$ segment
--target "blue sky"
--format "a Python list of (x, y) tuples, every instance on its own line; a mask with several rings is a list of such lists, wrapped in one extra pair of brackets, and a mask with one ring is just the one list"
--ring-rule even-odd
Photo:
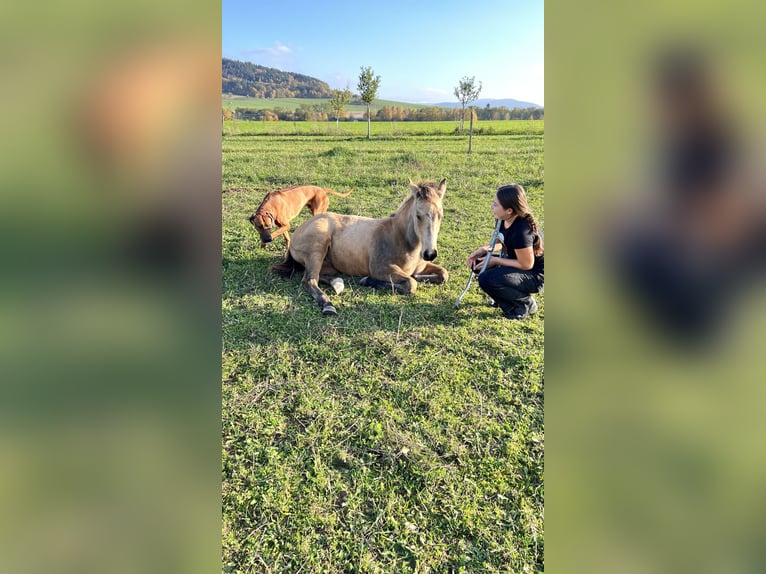
[(222, 0), (222, 53), (224, 57), (255, 63), (312, 76), (326, 82), (333, 88), (349, 87), (355, 92), (360, 66), (370, 66), (381, 79), (378, 98), (419, 103), (454, 101), (453, 90), (462, 76), (473, 76), (483, 84), (481, 98), (512, 98), (544, 105), (544, 4), (542, 0), (493, 0), (422, 2), (418, 0), (383, 0), (378, 3), (341, 0), (329, 2), (298, 0), (264, 1)]

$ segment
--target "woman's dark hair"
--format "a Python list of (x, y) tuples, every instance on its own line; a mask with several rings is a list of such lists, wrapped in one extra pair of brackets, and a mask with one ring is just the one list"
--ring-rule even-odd
[(526, 195), (522, 186), (518, 184), (508, 184), (500, 187), (497, 191), (496, 195), (501, 206), (505, 209), (512, 209), (517, 216), (526, 220), (530, 227), (534, 235), (533, 248), (535, 255), (542, 255), (544, 250), (543, 240), (539, 232), (536, 220), (530, 211)]

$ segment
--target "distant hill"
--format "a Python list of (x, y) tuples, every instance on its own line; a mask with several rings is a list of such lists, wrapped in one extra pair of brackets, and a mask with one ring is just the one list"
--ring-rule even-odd
[(222, 63), (222, 93), (258, 98), (328, 98), (332, 96), (332, 91), (327, 83), (309, 76), (280, 70), (256, 64), (223, 58)]
[[(509, 99), (495, 99), (481, 98), (469, 104), (476, 107), (487, 107), (488, 103), (490, 107), (499, 107), (503, 106), (509, 109), (518, 108), (543, 108), (540, 105), (508, 98)], [(460, 103), (456, 101), (452, 102), (444, 102), (430, 105), (439, 107), (456, 108), (462, 107)]]

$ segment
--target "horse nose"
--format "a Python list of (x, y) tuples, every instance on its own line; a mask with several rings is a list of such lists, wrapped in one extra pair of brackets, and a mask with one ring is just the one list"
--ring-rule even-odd
[(437, 256), (437, 251), (435, 250), (428, 250), (424, 252), (423, 257), (426, 261), (433, 261)]

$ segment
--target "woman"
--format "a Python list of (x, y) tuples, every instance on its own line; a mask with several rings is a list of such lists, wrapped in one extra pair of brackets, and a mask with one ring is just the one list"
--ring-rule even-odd
[(499, 254), (489, 254), (489, 245), (478, 248), (467, 259), (466, 263), (472, 269), (477, 270), (482, 268), (486, 256), (490, 257), (486, 270), (478, 275), (479, 286), (488, 294), (492, 306), (499, 306), (507, 319), (521, 319), (537, 311), (537, 304), (531, 294), (541, 291), (544, 283), (544, 251), (543, 242), (538, 230), (536, 221), (530, 211), (523, 187), (517, 183), (499, 187), (492, 204), (492, 210), (496, 219), (502, 220), (498, 240), (502, 246)]

